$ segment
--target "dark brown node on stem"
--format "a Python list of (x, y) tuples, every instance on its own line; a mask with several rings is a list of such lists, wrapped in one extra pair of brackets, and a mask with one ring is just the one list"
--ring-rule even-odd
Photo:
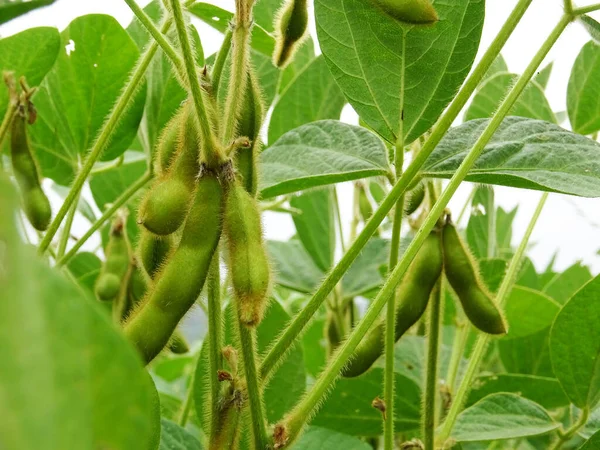
[(379, 397), (376, 397), (372, 402), (372, 407), (373, 407), (381, 412), (383, 416), (383, 419), (386, 420), (386, 404), (384, 400)]
[(217, 371), (218, 381), (221, 382), (228, 381), (232, 381), (233, 379), (233, 377), (231, 373), (225, 370), (219, 370)]
[(289, 439), (289, 435), (286, 426), (282, 424), (277, 424), (274, 429), (273, 433), (274, 449), (277, 450), (285, 447)]

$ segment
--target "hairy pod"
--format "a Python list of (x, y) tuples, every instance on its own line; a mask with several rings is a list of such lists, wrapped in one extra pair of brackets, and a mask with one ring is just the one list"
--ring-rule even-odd
[(270, 285), (270, 267), (262, 235), (262, 226), (260, 214), (257, 202), (236, 179), (228, 188), (226, 196), (224, 220), (224, 232), (227, 238), (228, 250), (228, 265), (231, 276), (232, 284), (241, 322), (248, 326), (257, 326), (261, 321), (268, 302), (268, 293)]
[(154, 160), (154, 170), (156, 174), (161, 175), (165, 174), (169, 169), (177, 152), (179, 142), (186, 111), (186, 108), (180, 108), (164, 127), (158, 139)]
[(406, 198), (405, 205), (405, 214), (410, 215), (414, 213), (421, 205), (425, 197), (425, 182), (421, 181), (408, 193)]
[(485, 333), (494, 334), (504, 334), (508, 331), (504, 318), (480, 278), (477, 264), (462, 240), (453, 224), (448, 221), (443, 228), (444, 271), (449, 282), (460, 301), (466, 315), (473, 325)]
[(373, 214), (373, 207), (369, 198), (368, 197), (365, 186), (361, 182), (356, 186), (358, 186), (358, 204), (360, 213), (363, 220), (366, 223)]
[[(396, 295), (395, 328), (395, 341), (397, 341), (421, 318), (425, 311), (431, 294), (442, 273), (443, 265), (442, 244), (440, 231), (432, 231), (423, 244), (397, 288)], [(355, 351), (350, 361), (342, 371), (343, 377), (355, 377), (365, 373), (383, 353), (385, 332), (385, 319), (380, 319), (368, 332)]]
[(122, 286), (128, 284), (128, 280), (125, 280), (127, 274), (130, 267), (131, 259), (131, 254), (130, 246), (125, 227), (125, 219), (121, 216), (117, 216), (111, 228), (109, 239), (105, 252), (106, 258), (95, 284), (95, 293), (100, 300), (107, 301), (115, 300), (119, 294)]
[(159, 178), (143, 199), (138, 214), (138, 223), (142, 224), (147, 230), (155, 234), (163, 236), (170, 235), (179, 229), (185, 220), (193, 192), (196, 177), (199, 170), (199, 154), (200, 144), (192, 104), (188, 102), (184, 105), (185, 113), (185, 120), (183, 120), (176, 155), (167, 172)]
[(325, 329), (325, 336), (327, 340), (328, 346), (328, 354), (331, 355), (343, 340), (343, 334), (340, 330), (338, 325), (336, 321), (335, 313), (333, 311), (329, 311), (327, 315)]
[(167, 344), (179, 322), (194, 304), (204, 285), (210, 265), (221, 235), (223, 210), (223, 190), (216, 174), (203, 168), (199, 177), (193, 201), (183, 229), (181, 240), (176, 250), (172, 252), (153, 286), (148, 292), (136, 311), (132, 313), (125, 326), (125, 334), (138, 349), (146, 363), (150, 362)]
[(154, 280), (160, 269), (166, 260), (169, 253), (173, 245), (173, 240), (171, 236), (156, 236), (146, 230), (142, 229), (138, 244), (137, 256), (143, 270), (151, 280)]
[(252, 69), (248, 74), (248, 81), (243, 105), (238, 124), (238, 135), (247, 137), (251, 142), (251, 147), (246, 149), (242, 149), (237, 152), (235, 158), (235, 163), (237, 171), (246, 190), (256, 197), (258, 181), (258, 159), (261, 147), (260, 133), (264, 117), (264, 104), (262, 98), (262, 92)]
[(36, 230), (45, 231), (50, 223), (52, 213), (50, 203), (41, 186), (39, 172), (36, 161), (31, 151), (26, 130), (27, 122), (25, 117), (18, 112), (13, 119), (11, 130), (11, 156), (13, 171), (20, 189), (23, 208), (28, 219), (31, 224)]
[(276, 46), (273, 55), (273, 61), (275, 65), (280, 68), (284, 67), (291, 61), (296, 50), (307, 36), (308, 24), (308, 17), (307, 4), (306, 0), (287, 0), (278, 12), (275, 21), (274, 27), (276, 34)]
[(439, 18), (431, 0), (371, 0), (386, 13), (398, 21), (414, 24), (431, 24), (437, 22)]
[(177, 354), (187, 354), (190, 350), (189, 346), (183, 334), (176, 329), (173, 333), (170, 340), (168, 344), (168, 348), (172, 353)]

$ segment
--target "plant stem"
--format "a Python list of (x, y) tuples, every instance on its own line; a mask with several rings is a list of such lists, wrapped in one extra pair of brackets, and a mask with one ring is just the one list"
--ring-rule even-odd
[(191, 91), (197, 116), (202, 146), (202, 155), (206, 164), (211, 168), (215, 168), (221, 165), (225, 160), (225, 156), (222, 149), (216, 142), (213, 132), (211, 128), (209, 116), (204, 101), (202, 91), (199, 81), (194, 58), (186, 24), (182, 12), (181, 0), (170, 0), (174, 20), (183, 57), (187, 77), (188, 85)]
[(218, 53), (211, 73), (213, 89), (215, 98), (218, 98), (218, 92), (220, 85), (221, 78), (224, 66), (230, 51), (232, 43), (232, 33), (231, 28), (228, 28), (224, 36), (224, 40)]
[(335, 219), (337, 223), (338, 231), (340, 238), (341, 249), (344, 254), (346, 249), (343, 232), (342, 221), (339, 203), (339, 200), (336, 187), (334, 186), (332, 190), (334, 204), (335, 212)]
[[(187, 390), (184, 404), (179, 417), (178, 423), (181, 427), (185, 427), (189, 418), (193, 396), (194, 386), (195, 382), (196, 370), (193, 370), (190, 376), (190, 381), (189, 386)], [(197, 357), (198, 359), (202, 356), (199, 351)], [(192, 367), (195, 368), (198, 362), (194, 363), (196, 364), (192, 364)]]
[(434, 437), (436, 410), (436, 399), (438, 392), (438, 360), (442, 305), (441, 298), (441, 279), (436, 285), (430, 299), (428, 345), (428, 353), (426, 379), (426, 387), (423, 415), (423, 433), (425, 450), (434, 450)]
[(64, 256), (71, 232), (73, 222), (78, 206), (80, 195), (78, 195), (76, 199), (73, 203), (67, 215), (66, 219), (60, 239), (57, 251), (56, 258), (60, 259)]
[[(439, 436), (439, 441), (443, 443), (450, 437), (455, 422), (464, 405), (468, 394), (469, 393), (490, 339), (489, 335), (485, 334), (480, 334), (469, 358), (469, 364), (456, 395), (453, 399), (453, 401)], [(497, 294), (495, 300), (501, 310), (514, 284), (532, 233), (542, 211), (548, 196), (545, 192), (541, 198), (518, 248), (513, 257)]]
[(574, 8), (572, 11), (573, 16), (579, 16), (581, 15), (590, 13), (595, 11), (600, 10), (600, 3), (595, 4), (583, 7)]
[(283, 358), (297, 338), (302, 332), (329, 293), (340, 280), (384, 219), (406, 190), (419, 171), (459, 114), (516, 27), (533, 0), (520, 0), (505, 24), (496, 37), (453, 101), (439, 121), (428, 140), (374, 213), (356, 239), (338, 263), (329, 273), (305, 307), (298, 313), (266, 355), (261, 365), (260, 370), (262, 378), (266, 380), (270, 373)]
[(15, 113), (17, 109), (17, 105), (13, 100), (9, 100), (8, 106), (5, 115), (1, 124), (0, 125), (0, 155), (1, 153), (3, 140), (7, 134), (13, 119)]
[[(119, 121), (130, 105), (130, 102), (141, 85), (146, 71), (158, 49), (158, 44), (153, 41), (148, 46), (133, 71), (129, 81), (120, 97), (113, 108), (99, 135), (86, 159), (84, 164), (77, 175), (70, 190), (65, 199), (63, 204), (48, 229), (38, 248), (39, 255), (43, 255), (51, 243), (69, 209), (78, 196), (95, 163), (105, 149), (118, 125)], [(171, 19), (167, 19), (160, 30), (163, 34), (167, 32), (172, 24)]]
[(141, 23), (151, 35), (174, 65), (175, 69), (179, 74), (183, 74), (183, 63), (176, 50), (161, 31), (157, 28), (150, 17), (137, 4), (135, 0), (124, 0)]
[(264, 405), (263, 405), (255, 359), (256, 351), (255, 345), (254, 330), (247, 327), (238, 319), (238, 325), (242, 355), (246, 381), (254, 441), (256, 450), (264, 450), (268, 448), (268, 440), (265, 421)]
[(446, 379), (446, 385), (451, 395), (453, 394), (461, 361), (471, 329), (470, 323), (464, 321), (459, 327), (458, 331), (454, 338), (452, 351), (450, 361), (448, 367), (448, 373)]
[(573, 4), (572, 0), (564, 0), (564, 10), (566, 14), (571, 15), (572, 15), (573, 11)]
[(152, 179), (152, 173), (148, 172), (132, 185), (113, 203), (91, 227), (74, 245), (64, 256), (57, 261), (57, 267), (62, 267), (71, 259), (90, 237), (100, 228), (125, 204), (142, 188)]
[(210, 267), (209, 277), (207, 283), (208, 313), (208, 325), (210, 358), (209, 365), (211, 389), (211, 441), (220, 428), (219, 420), (221, 416), (220, 411), (220, 382), (218, 378), (218, 371), (223, 368), (222, 357), (222, 322), (221, 295), (219, 257), (219, 251), (217, 248)]
[(558, 439), (551, 448), (551, 450), (560, 450), (564, 444), (574, 436), (587, 422), (589, 415), (589, 408), (582, 409), (581, 415), (577, 421), (567, 430), (563, 432), (559, 432), (559, 437)]

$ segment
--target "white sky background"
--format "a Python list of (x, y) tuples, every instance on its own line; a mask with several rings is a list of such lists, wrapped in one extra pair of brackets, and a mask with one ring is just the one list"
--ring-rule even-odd
[[(563, 269), (579, 259), (591, 265), (595, 273), (600, 271), (600, 256), (595, 254), (600, 248), (600, 200), (577, 198), (552, 193), (532, 238), (534, 245), (529, 254), (541, 269), (558, 249), (557, 269)], [(0, 36), (4, 37), (35, 26), (54, 26), (62, 30), (76, 17), (91, 13), (104, 13), (113, 15), (125, 28), (134, 17), (123, 0), (58, 0), (54, 5), (33, 12), (0, 26)], [(562, 0), (534, 0), (527, 14), (503, 50), (503, 54), (511, 71), (521, 73), (561, 16)], [(564, 111), (566, 107), (566, 89), (572, 65), (582, 46), (590, 39), (581, 25), (575, 24), (568, 28), (550, 54), (542, 67), (551, 61), (556, 61), (547, 92), (550, 103), (555, 111)], [(496, 187), (497, 202), (507, 210), (519, 205), (513, 236), (514, 244), (519, 241), (540, 196), (538, 192)], [(486, 0), (486, 20), (479, 54), (485, 50), (516, 4), (518, 0)], [(267, 238), (286, 239), (294, 233), (293, 223), (288, 215), (268, 213), (266, 217)], [(205, 53), (209, 55), (218, 49), (222, 39), (220, 34), (204, 24), (197, 23)], [(339, 192), (343, 217), (349, 220), (352, 201), (352, 191), (350, 185), (341, 185)], [(455, 211), (459, 212), (471, 188), (466, 186), (460, 189), (450, 205)], [(73, 229), (74, 235), (81, 235), (90, 225), (78, 216)], [(233, 0), (207, 0), (228, 10), (233, 10)], [(343, 113), (344, 120), (355, 124), (356, 117), (349, 107)], [(576, 5), (583, 6), (594, 3), (598, 0), (582, 0)], [(90, 249), (97, 245), (97, 241), (83, 247)], [(137, 0), (144, 7), (150, 0)], [(600, 15), (595, 15), (596, 20), (600, 20)], [(57, 209), (58, 204), (54, 204), (52, 208)]]

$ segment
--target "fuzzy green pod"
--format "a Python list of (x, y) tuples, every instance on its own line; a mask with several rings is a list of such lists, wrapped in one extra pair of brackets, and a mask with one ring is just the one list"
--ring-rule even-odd
[(154, 170), (156, 174), (161, 175), (165, 174), (168, 170), (177, 152), (180, 136), (182, 129), (182, 124), (185, 119), (186, 108), (180, 108), (164, 127), (158, 139), (154, 160)]
[(115, 300), (119, 294), (122, 285), (128, 283), (125, 279), (131, 262), (131, 250), (125, 227), (124, 217), (118, 216), (115, 220), (111, 228), (109, 239), (105, 252), (106, 259), (96, 280), (95, 289), (96, 296), (103, 301), (108, 301)]
[(368, 197), (365, 187), (362, 183), (359, 183), (357, 188), (358, 190), (358, 203), (360, 214), (365, 224), (373, 214), (373, 207), (369, 198)]
[(228, 252), (228, 266), (230, 271), (233, 288), (241, 322), (248, 326), (257, 326), (261, 321), (268, 302), (268, 293), (270, 286), (270, 267), (262, 234), (262, 224), (258, 205), (256, 201), (236, 179), (228, 188), (226, 196), (224, 220), (224, 233), (227, 238)]
[(126, 336), (138, 349), (146, 363), (150, 362), (167, 344), (179, 322), (194, 304), (204, 285), (210, 265), (221, 235), (223, 211), (223, 190), (216, 174), (202, 167), (193, 201), (183, 229), (181, 240), (177, 249), (171, 254), (156, 280), (155, 284), (148, 292), (137, 309), (131, 315), (124, 328)]
[(18, 112), (12, 121), (11, 132), (11, 156), (13, 171), (20, 189), (23, 208), (28, 219), (31, 224), (36, 230), (43, 231), (47, 229), (50, 222), (52, 213), (50, 203), (41, 186), (39, 172), (36, 161), (31, 151), (26, 130), (27, 122), (25, 117)]
[(274, 27), (276, 34), (276, 44), (273, 56), (274, 65), (280, 68), (284, 67), (291, 61), (296, 50), (302, 43), (308, 34), (308, 17), (307, 4), (306, 0), (287, 0), (278, 12), (275, 20)]
[(150, 279), (154, 279), (159, 272), (173, 246), (173, 240), (171, 236), (156, 236), (146, 230), (142, 229), (137, 248), (137, 256), (142, 268)]
[(175, 330), (172, 335), (168, 345), (168, 349), (175, 354), (184, 354), (189, 353), (190, 349), (188, 344), (185, 338), (181, 332), (177, 330)]
[(405, 203), (404, 207), (406, 215), (410, 215), (414, 213), (421, 205), (425, 197), (425, 182), (421, 181), (407, 194)]
[(439, 18), (431, 0), (371, 0), (386, 13), (398, 21), (414, 24), (431, 24), (437, 22)]
[[(421, 318), (425, 311), (431, 294), (442, 273), (443, 265), (442, 245), (440, 233), (434, 230), (427, 238), (418, 252), (406, 274), (398, 286), (396, 297), (397, 306), (395, 313), (395, 340), (397, 341)], [(342, 371), (343, 377), (356, 377), (366, 372), (383, 353), (385, 332), (385, 320), (381, 319), (368, 332), (355, 351), (350, 361)]]
[(192, 106), (189, 102), (184, 105), (185, 111), (185, 120), (183, 120), (177, 152), (167, 172), (159, 178), (143, 199), (138, 212), (138, 223), (142, 224), (147, 230), (155, 234), (163, 236), (170, 235), (179, 229), (185, 220), (193, 194), (195, 179), (199, 170), (199, 154), (200, 144)]
[(485, 333), (494, 334), (506, 334), (507, 326), (501, 313), (480, 278), (477, 264), (460, 237), (456, 228), (453, 224), (448, 221), (443, 228), (444, 271), (449, 282), (460, 301), (466, 315), (473, 325)]

